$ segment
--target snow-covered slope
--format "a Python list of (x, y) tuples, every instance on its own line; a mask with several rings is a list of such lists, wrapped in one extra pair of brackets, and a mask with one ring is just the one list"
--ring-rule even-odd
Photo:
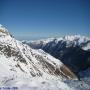
[[(40, 76), (48, 78), (47, 77), (47, 76), (49, 77), (50, 75), (66, 77), (75, 79), (77, 78), (74, 74), (74, 73), (70, 71), (71, 70), (67, 68), (60, 60), (56, 59), (52, 56), (44, 52), (43, 50), (39, 49), (40, 50), (35, 50), (29, 47), (28, 45), (24, 44), (21, 42), (17, 40), (9, 34), (9, 32), (2, 26), (0, 26), (0, 66), (1, 66), (5, 69), (3, 72), (1, 68), (1, 72), (3, 73), (1, 73), (0, 77), (1, 76), (6, 74), (1, 74), (4, 73), (8, 74), (13, 75), (11, 74), (18, 76), (24, 75), (28, 75), (30, 77)], [(9, 72), (6, 72), (7, 71)]]
[(51, 47), (53, 47), (57, 45), (57, 44), (61, 44), (58, 42), (60, 42), (64, 43), (62, 42), (66, 43), (66, 47), (72, 47), (70, 46), (76, 47), (74, 46), (79, 46), (83, 49), (85, 50), (89, 50), (90, 48), (90, 38), (85, 36), (77, 35), (72, 35), (70, 36), (66, 36), (58, 38), (51, 38), (38, 40), (34, 41), (30, 41), (24, 40), (22, 42), (27, 44), (34, 48), (38, 48), (36, 49), (42, 48), (48, 44), (51, 43)]
[(21, 41), (26, 44), (27, 44), (33, 48), (38, 49), (42, 49), (46, 52), (50, 54), (56, 58), (60, 60), (66, 65), (75, 73), (77, 74), (78, 72), (87, 68), (90, 67), (90, 50), (89, 52), (90, 48), (90, 38), (83, 36), (77, 35), (73, 35), (75, 36), (66, 36), (62, 38), (52, 38), (44, 40), (33, 41), (29, 42), (31, 41)]
[[(17, 40), (11, 35), (10, 34), (1, 24), (0, 27), (0, 89), (8, 90), (6, 89), (13, 90), (89, 90), (90, 88), (89, 84), (90, 82), (89, 76), (84, 78), (84, 81), (83, 79), (84, 75), (82, 78), (82, 81), (75, 80), (70, 80), (66, 79), (66, 77), (74, 79), (77, 79), (77, 76), (73, 73), (72, 73), (70, 69), (65, 66), (60, 60), (56, 59), (52, 56), (44, 52), (43, 50), (39, 49), (37, 50), (33, 49), (27, 45)], [(89, 72), (89, 70), (88, 69), (87, 72), (82, 72), (85, 73)], [(82, 76), (83, 74), (81, 73), (80, 75)]]

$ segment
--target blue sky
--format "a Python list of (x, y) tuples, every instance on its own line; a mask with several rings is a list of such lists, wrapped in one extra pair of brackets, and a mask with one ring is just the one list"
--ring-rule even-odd
[(37, 39), (47, 37), (57, 37), (66, 35), (79, 34), (83, 35), (90, 36), (90, 0), (0, 0), (0, 23), (7, 27), (9, 31), (10, 32), (18, 39)]

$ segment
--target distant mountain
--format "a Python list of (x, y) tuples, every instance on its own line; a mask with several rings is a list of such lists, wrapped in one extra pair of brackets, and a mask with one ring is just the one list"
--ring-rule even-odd
[[(49, 54), (40, 49), (31, 49), (33, 48), (29, 46), (25, 44), (24, 44), (20, 41), (16, 40), (8, 31), (6, 28), (1, 25), (0, 26), (0, 89), (4, 90), (2, 89), (8, 90), (6, 89), (15, 90), (89, 90), (90, 88), (90, 70), (89, 68), (86, 70), (82, 72), (79, 72), (80, 77), (80, 81), (78, 80), (76, 75), (74, 74), (70, 68), (69, 68), (63, 63), (59, 60), (55, 58)], [(80, 52), (84, 52), (79, 55), (83, 54), (82, 55), (82, 56), (85, 55), (89, 56), (87, 55), (90, 54), (80, 48), (79, 50), (75, 49), (75, 53)], [(73, 48), (71, 47), (68, 48), (70, 49), (67, 48), (64, 50), (68, 51), (63, 53), (65, 53), (65, 57), (64, 60), (67, 59), (67, 56), (71, 56), (71, 54), (68, 55), (67, 53), (69, 51), (70, 54), (70, 50), (73, 51)], [(51, 42), (46, 40), (43, 44), (43, 45), (48, 45), (46, 44)], [(43, 47), (44, 48), (46, 46), (43, 46)], [(41, 48), (41, 46), (38, 47)], [(79, 56), (78, 53), (77, 55)], [(37, 47), (37, 44), (36, 45)], [(72, 55), (73, 57), (73, 54)], [(89, 59), (88, 60), (89, 62)]]
[(86, 69), (90, 67), (90, 38), (84, 36), (76, 35), (72, 36), (74, 35), (70, 36), (66, 36), (61, 38), (52, 38), (43, 40), (31, 41), (21, 41), (24, 43), (35, 49), (41, 49), (50, 54), (56, 58), (60, 60), (67, 66), (75, 73), (77, 74), (81, 71)]
[[(24, 44), (21, 42), (17, 40), (2, 26), (0, 26), (0, 67), (1, 65), (4, 69), (5, 67), (5, 72), (8, 71), (11, 73), (16, 73), (18, 77), (18, 72), (19, 74), (19, 75), (24, 74), (25, 74), (31, 77), (40, 76), (48, 77), (47, 76), (47, 75), (51, 75), (63, 77), (72, 78), (72, 79), (77, 78), (71, 70), (66, 67), (60, 60), (56, 59), (52, 56), (46, 53), (42, 50), (35, 50), (28, 46), (29, 45)], [(1, 77), (3, 75), (2, 73)]]
[(50, 47), (54, 47), (58, 44), (60, 44), (60, 45), (64, 43), (65, 43), (66, 47), (70, 47), (74, 46), (72, 47), (78, 46), (84, 50), (89, 50), (90, 48), (90, 38), (88, 37), (83, 36), (79, 35), (74, 35), (70, 36), (66, 36), (58, 38), (51, 38), (38, 40), (34, 41), (30, 41), (24, 40), (21, 42), (26, 43), (32, 47), (37, 49), (42, 48), (48, 44), (49, 47), (49, 44), (53, 46)]

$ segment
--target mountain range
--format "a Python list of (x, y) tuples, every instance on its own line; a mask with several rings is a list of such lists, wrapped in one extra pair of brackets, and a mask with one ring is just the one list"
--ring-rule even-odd
[[(31, 42), (32, 41), (22, 41), (22, 42), (17, 40), (10, 34), (6, 28), (1, 25), (0, 26), (0, 89), (2, 86), (7, 87), (11, 87), (16, 86), (20, 89), (18, 90), (52, 90), (50, 89), (57, 90), (76, 90), (78, 86), (79, 87), (78, 90), (84, 90), (84, 89), (88, 90), (88, 88), (90, 89), (89, 85), (90, 79), (87, 80), (87, 82), (79, 82), (78, 80), (80, 74), (80, 79), (82, 79), (85, 72), (86, 70), (86, 73), (89, 72), (90, 62), (90, 39), (86, 37), (81, 38), (81, 36), (78, 37), (80, 37), (78, 40), (77, 35), (71, 38), (70, 36), (62, 38), (56, 39), (57, 38), (44, 40), (35, 41)], [(75, 86), (70, 87), (71, 82), (75, 83)], [(88, 76), (89, 78), (89, 75), (85, 75)], [(85, 81), (87, 79), (86, 77)], [(82, 87), (80, 86), (81, 84), (82, 86)], [(87, 85), (87, 87), (84, 86)]]
[(77, 35), (73, 35), (75, 36), (66, 36), (62, 38), (52, 38), (44, 40), (32, 41), (21, 41), (24, 43), (35, 49), (41, 49), (53, 56), (63, 62), (64, 64), (65, 65), (74, 73), (78, 75), (79, 72), (84, 70), (90, 67), (90, 38), (83, 36)]

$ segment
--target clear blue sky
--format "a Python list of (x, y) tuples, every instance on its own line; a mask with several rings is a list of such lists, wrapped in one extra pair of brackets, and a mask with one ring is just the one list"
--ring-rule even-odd
[(90, 0), (0, 0), (0, 23), (7, 27), (10, 33), (11, 32), (16, 38), (21, 39), (30, 39), (35, 38), (50, 37), (63, 36), (69, 34), (69, 35), (74, 34), (79, 34), (83, 35), (90, 36)]

